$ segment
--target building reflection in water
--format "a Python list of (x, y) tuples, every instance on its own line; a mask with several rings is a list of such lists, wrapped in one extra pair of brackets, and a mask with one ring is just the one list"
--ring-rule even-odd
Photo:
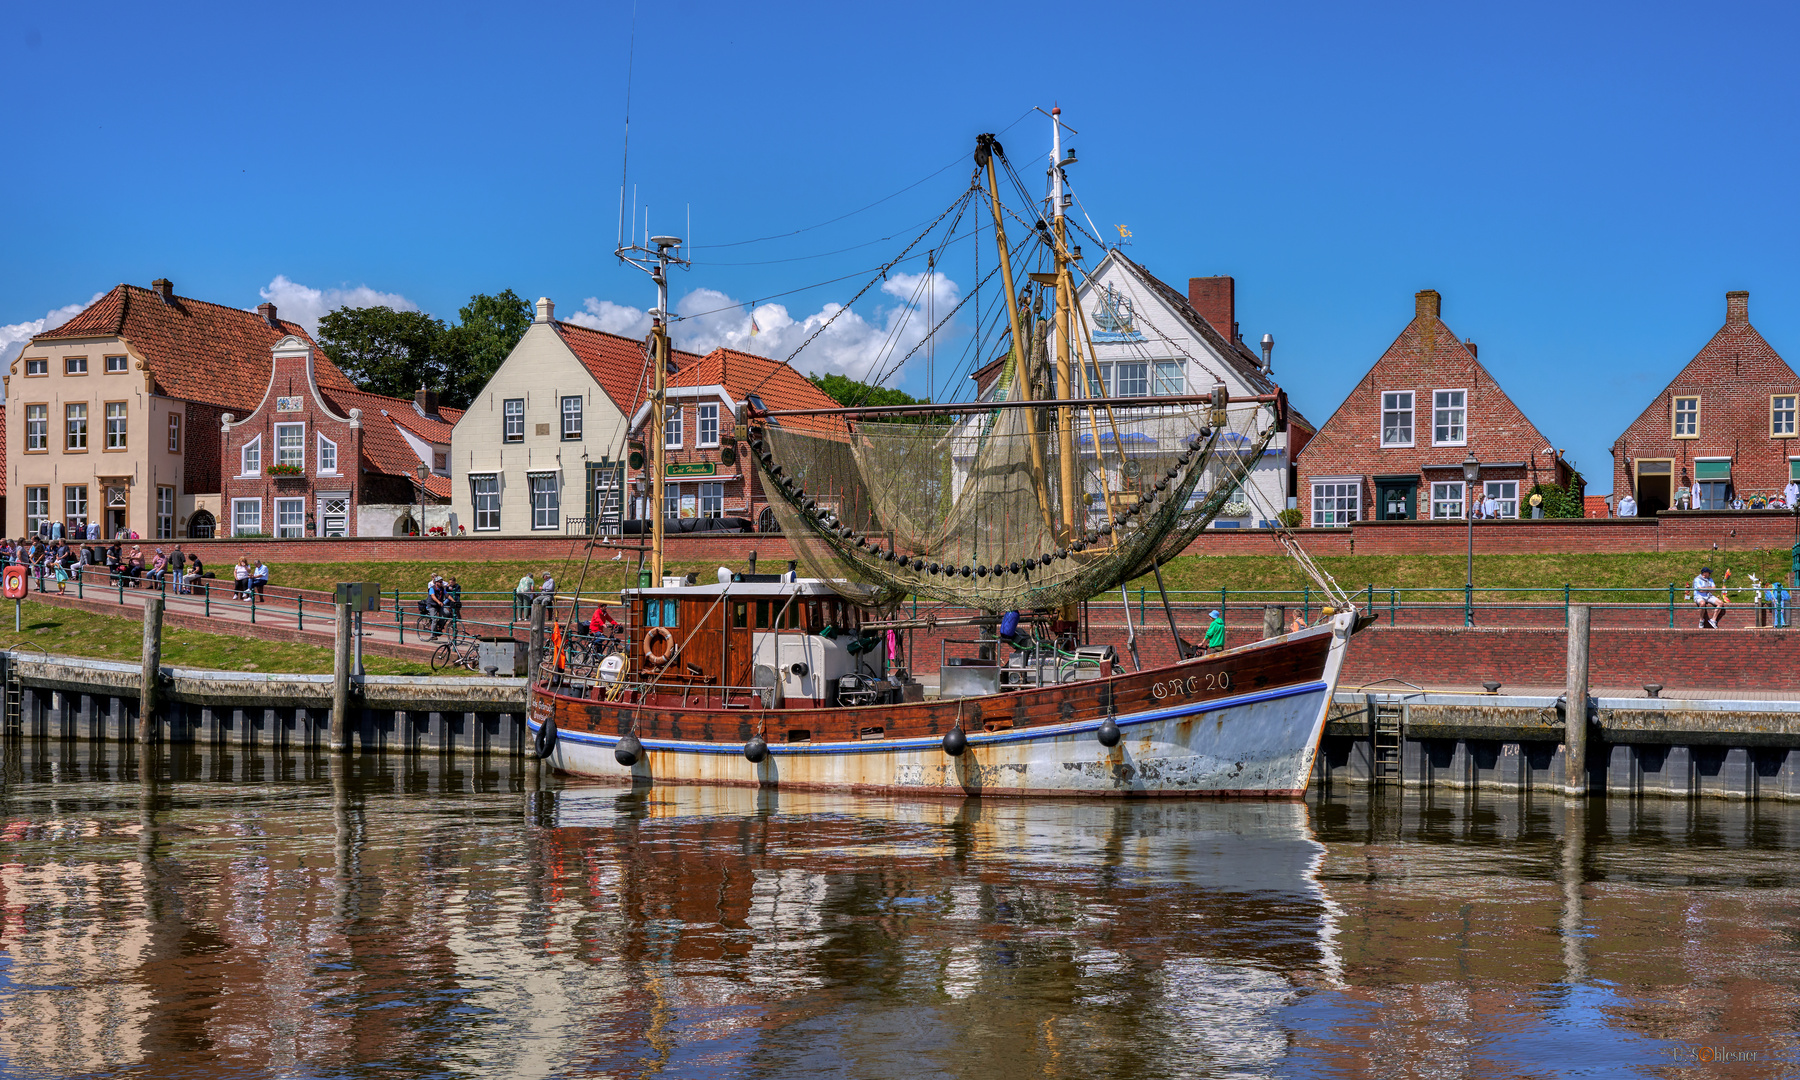
[(1795, 887), (1800, 811), (1765, 805), (1392, 795), (1294, 803), (975, 801), (912, 802), (715, 788), (609, 788), (542, 779), (509, 762), (157, 749), (140, 768), (136, 748), (9, 742), (0, 770), (0, 1059), (27, 1076), (128, 1070), (230, 1075), (987, 1076), (1463, 1075), (1668, 1066), (1670, 1048), (1686, 1043), (1781, 1051), (1800, 1002)]

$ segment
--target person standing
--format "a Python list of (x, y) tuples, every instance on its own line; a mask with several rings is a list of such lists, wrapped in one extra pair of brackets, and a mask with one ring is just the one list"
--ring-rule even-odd
[(1784, 488), (1784, 501), (1787, 508), (1793, 511), (1800, 502), (1800, 480), (1791, 479)]
[(1542, 507), (1543, 499), (1542, 494), (1534, 491), (1529, 499), (1529, 503), (1531, 507), (1533, 519), (1540, 519), (1544, 517)]
[(233, 598), (237, 600), (247, 599), (249, 594), (250, 569), (245, 555), (240, 557), (233, 569), (234, 591)]
[(1222, 613), (1216, 609), (1210, 612), (1211, 621), (1208, 626), (1205, 633), (1205, 646), (1208, 651), (1222, 651), (1225, 646), (1225, 626)]
[(536, 584), (531, 572), (527, 571), (516, 585), (514, 596), (514, 619), (520, 619), (529, 617), (530, 607), (536, 588)]
[(1698, 575), (1692, 582), (1692, 593), (1694, 601), (1701, 613), (1700, 628), (1717, 628), (1718, 611), (1724, 607), (1724, 599), (1719, 595), (1709, 567), (1702, 567)]
[(1637, 505), (1631, 494), (1626, 493), (1618, 503), (1618, 517), (1637, 517)]

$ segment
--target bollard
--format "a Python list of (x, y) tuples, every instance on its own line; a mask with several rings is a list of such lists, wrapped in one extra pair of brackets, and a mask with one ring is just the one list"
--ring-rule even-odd
[(159, 680), (164, 599), (160, 594), (150, 593), (145, 598), (143, 615), (142, 662), (140, 689), (140, 704), (136, 740), (140, 744), (149, 744), (152, 740), (157, 717), (161, 709)]
[(535, 682), (544, 655), (546, 614), (547, 601), (540, 596), (532, 601), (528, 650), (528, 681)]
[(338, 602), (335, 611), (335, 624), (332, 709), (330, 723), (330, 746), (333, 751), (344, 752), (350, 748), (350, 680), (352, 668), (351, 651), (352, 638), (351, 627), (351, 612), (347, 602)]
[(1284, 605), (1265, 605), (1263, 612), (1263, 640), (1280, 636), (1284, 633), (1285, 613)]
[(1589, 651), (1591, 606), (1577, 605), (1570, 608), (1568, 630), (1566, 680), (1565, 736), (1565, 795), (1572, 797), (1585, 797), (1587, 789), (1586, 749), (1588, 730)]

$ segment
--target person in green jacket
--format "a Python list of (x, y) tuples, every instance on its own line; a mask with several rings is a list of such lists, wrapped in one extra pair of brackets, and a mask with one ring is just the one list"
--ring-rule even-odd
[(1205, 644), (1208, 650), (1222, 650), (1225, 646), (1225, 625), (1220, 610), (1210, 611), (1211, 621), (1205, 633)]

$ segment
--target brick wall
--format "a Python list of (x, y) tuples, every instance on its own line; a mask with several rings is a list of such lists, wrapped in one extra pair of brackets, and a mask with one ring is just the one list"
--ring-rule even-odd
[(185, 403), (182, 422), (183, 426), (182, 438), (183, 494), (212, 494), (220, 491), (220, 443), (222, 409), (190, 401)]
[[(1565, 461), (1543, 452), (1551, 444), (1477, 360), (1473, 348), (1461, 342), (1440, 317), (1440, 297), (1430, 289), (1415, 296), (1415, 316), (1298, 456), (1298, 504), (1308, 523), (1313, 522), (1312, 481), (1317, 478), (1359, 477), (1361, 493), (1360, 518), (1377, 517), (1375, 476), (1410, 476), (1418, 479), (1416, 516), (1429, 517), (1432, 482), (1461, 482), (1460, 463), (1469, 452), (1485, 463), (1523, 463), (1520, 467), (1485, 469), (1482, 480), (1517, 480), (1521, 503), (1532, 484), (1548, 482), (1567, 484), (1569, 473)], [(1465, 441), (1434, 446), (1434, 391), (1459, 389), (1465, 393)], [(1383, 446), (1383, 394), (1409, 391), (1413, 394), (1413, 436), (1410, 447)]]
[[(586, 537), (553, 534), (539, 537), (462, 537), (440, 538), (390, 537), (312, 538), (293, 540), (230, 539), (182, 540), (184, 551), (198, 553), (210, 570), (222, 560), (227, 570), (241, 551), (271, 564), (403, 561), (471, 562), (558, 559), (583, 556)], [(749, 552), (757, 551), (761, 568), (785, 569), (786, 561), (794, 557), (786, 540), (778, 534), (684, 534), (668, 536), (665, 557), (671, 563), (720, 561), (736, 563), (746, 560)], [(596, 548), (595, 560), (612, 560), (611, 548)], [(623, 555), (635, 565), (637, 551), (626, 548)], [(635, 544), (635, 536), (626, 541)]]
[[(256, 499), (260, 501), (261, 533), (277, 532), (275, 499), (303, 499), (305, 520), (317, 518), (319, 491), (349, 492), (351, 501), (346, 517), (346, 529), (355, 533), (357, 504), (363, 500), (362, 455), (362, 429), (326, 407), (314, 392), (311, 350), (305, 347), (278, 351), (273, 354), (271, 390), (254, 413), (239, 417), (228, 432), (218, 433), (222, 446), (217, 458), (221, 472), (222, 492), (219, 534), (228, 537), (235, 525), (233, 499)], [(276, 424), (304, 424), (300, 477), (268, 476), (268, 469), (277, 463)], [(319, 475), (319, 436), (336, 443), (337, 467), (336, 475)], [(243, 449), (253, 442), (260, 444), (260, 476), (239, 477)], [(283, 399), (298, 401), (299, 409), (278, 412), (277, 401)], [(410, 489), (400, 501), (411, 501)]]
[[(1747, 321), (1748, 293), (1727, 293), (1727, 317), (1724, 325), (1613, 444), (1614, 493), (1634, 492), (1641, 504), (1650, 492), (1638, 493), (1635, 463), (1640, 459), (1671, 460), (1671, 489), (1693, 485), (1695, 457), (1731, 458), (1731, 481), (1740, 496), (1779, 494), (1789, 478), (1789, 455), (1800, 455), (1800, 440), (1771, 434), (1771, 395), (1800, 395), (1800, 378)], [(1673, 398), (1692, 395), (1700, 398), (1697, 437), (1673, 437)]]

